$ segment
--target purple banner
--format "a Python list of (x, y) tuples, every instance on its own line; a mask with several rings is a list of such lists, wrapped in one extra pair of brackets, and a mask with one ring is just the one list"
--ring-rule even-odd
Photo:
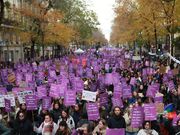
[(27, 109), (28, 110), (37, 110), (38, 106), (37, 105), (37, 100), (36, 95), (27, 95), (25, 98)]
[(157, 115), (156, 108), (155, 104), (151, 103), (152, 104), (144, 104), (144, 110), (145, 116), (145, 120), (154, 121), (152, 120), (157, 120), (157, 116), (156, 118)]
[(5, 99), (5, 111), (7, 112), (11, 112), (11, 101), (5, 98), (4, 101)]
[(104, 94), (100, 94), (100, 105), (103, 106), (108, 104), (108, 93), (102, 93)]
[(42, 109), (47, 110), (49, 110), (51, 107), (51, 97), (44, 97), (42, 101)]
[(174, 83), (175, 82), (172, 81), (168, 82), (168, 87), (170, 91), (173, 91), (175, 88)]
[(76, 92), (74, 91), (66, 91), (65, 96), (65, 105), (68, 106), (75, 105), (76, 103)]
[(47, 91), (46, 86), (41, 86), (37, 87), (37, 92), (39, 100), (40, 99), (42, 99), (42, 98), (47, 96)]
[(132, 97), (131, 86), (123, 86), (123, 98), (131, 98)]
[(135, 128), (138, 128), (142, 126), (143, 120), (143, 108), (141, 107), (134, 107), (132, 111), (131, 118), (131, 126)]
[(101, 117), (99, 115), (99, 111), (97, 103), (87, 103), (86, 106), (88, 116), (88, 120), (97, 120)]

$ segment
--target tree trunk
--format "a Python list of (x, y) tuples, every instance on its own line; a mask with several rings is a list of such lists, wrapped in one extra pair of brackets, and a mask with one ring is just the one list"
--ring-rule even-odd
[(31, 58), (34, 59), (35, 53), (35, 48), (34, 50), (35, 45), (35, 41), (32, 41), (31, 50)]
[(0, 0), (0, 25), (1, 25), (4, 15), (4, 0)]
[(154, 32), (155, 44), (156, 50), (159, 48), (157, 42), (157, 29), (155, 19), (155, 14), (153, 13), (154, 26)]

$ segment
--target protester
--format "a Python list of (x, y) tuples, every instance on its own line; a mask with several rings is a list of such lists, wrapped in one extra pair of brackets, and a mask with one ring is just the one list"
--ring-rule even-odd
[[(34, 129), (37, 133), (44, 134), (48, 133), (57, 134), (74, 134), (74, 130), (79, 134), (104, 134), (108, 133), (113, 134), (116, 130), (121, 134), (131, 135), (144, 134), (148, 134), (146, 132), (163, 135), (173, 135), (179, 131), (179, 125), (175, 125), (174, 122), (180, 111), (180, 69), (178, 64), (170, 63), (164, 58), (160, 59), (157, 57), (152, 60), (150, 55), (143, 52), (144, 56), (140, 57), (141, 60), (136, 59), (137, 56), (133, 56), (134, 50), (128, 50), (121, 48), (113, 48), (105, 47), (95, 53), (93, 49), (88, 50), (84, 54), (80, 55), (72, 54), (63, 56), (59, 58), (43, 59), (21, 63), (16, 63), (10, 67), (5, 67), (0, 70), (0, 116), (2, 116), (2, 121), (1, 125), (8, 129), (12, 129), (12, 133), (27, 135), (33, 133), (32, 125), (36, 126)], [(7, 106), (4, 99), (9, 99), (11, 107)], [(15, 78), (8, 78), (9, 74), (15, 74)], [(43, 86), (42, 90), (36, 88)], [(17, 119), (13, 118), (17, 113)], [(143, 122), (149, 120), (144, 125)], [(5, 133), (2, 126), (1, 130)]]
[(19, 111), (17, 114), (17, 117), (13, 124), (13, 128), (12, 133), (14, 135), (32, 135), (33, 133), (33, 128), (31, 123), (26, 117), (24, 112), (23, 111)]
[(96, 135), (106, 135), (106, 131), (107, 127), (106, 122), (105, 120), (101, 119), (98, 124), (93, 131), (93, 133), (91, 134)]
[(122, 112), (120, 107), (116, 106), (117, 107), (114, 107), (112, 116), (108, 119), (108, 127), (111, 128), (126, 128), (126, 125), (125, 120), (122, 116)]
[(70, 129), (68, 127), (67, 123), (65, 121), (61, 121), (59, 124), (59, 127), (56, 133), (56, 135), (71, 135)]
[(63, 109), (60, 117), (58, 121), (58, 126), (60, 122), (65, 121), (70, 129), (71, 129), (71, 131), (75, 128), (75, 124), (73, 119), (72, 116), (69, 115), (69, 111), (66, 107), (66, 109)]
[(50, 135), (55, 135), (57, 131), (58, 127), (56, 123), (54, 123), (52, 118), (50, 114), (46, 114), (45, 116), (45, 120), (44, 121), (40, 126), (39, 128), (38, 128), (34, 126), (34, 131), (37, 133), (41, 133), (43, 135), (52, 134)]
[(143, 125), (143, 129), (140, 130), (137, 135), (158, 135), (158, 133), (153, 129), (151, 129), (151, 123), (149, 121), (145, 121)]

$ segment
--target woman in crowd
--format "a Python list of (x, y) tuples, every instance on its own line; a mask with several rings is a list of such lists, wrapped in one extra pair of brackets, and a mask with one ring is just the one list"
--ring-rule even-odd
[(32, 135), (33, 133), (33, 128), (31, 123), (26, 117), (24, 112), (23, 111), (19, 111), (17, 114), (17, 117), (13, 124), (13, 128), (12, 133), (14, 135)]
[(99, 123), (98, 124), (93, 131), (93, 133), (91, 134), (96, 135), (106, 135), (106, 131), (107, 127), (106, 121), (103, 119), (99, 120)]
[(60, 117), (58, 121), (58, 126), (61, 121), (65, 121), (70, 129), (71, 129), (71, 131), (75, 128), (75, 124), (73, 119), (72, 116), (69, 115), (69, 111), (67, 108), (63, 109)]
[(139, 131), (137, 135), (160, 135), (153, 129), (151, 129), (151, 122), (147, 121), (146, 120), (143, 124), (143, 129), (139, 130)]
[(112, 116), (108, 119), (108, 127), (113, 129), (116, 128), (126, 128), (126, 124), (125, 120), (122, 116), (122, 112), (120, 107), (116, 106), (117, 107), (114, 107)]
[(61, 114), (62, 109), (61, 111), (59, 102), (54, 102), (53, 107), (53, 108), (50, 112), (53, 118), (53, 120), (56, 124), (57, 123), (59, 118)]
[(46, 114), (45, 116), (45, 120), (44, 121), (40, 126), (39, 128), (35, 127), (34, 126), (34, 131), (37, 133), (41, 133), (43, 135), (55, 135), (57, 131), (58, 127), (56, 123), (54, 123), (52, 118), (50, 114)]
[(56, 133), (56, 135), (71, 135), (70, 129), (68, 127), (67, 123), (65, 121), (61, 121), (59, 124), (59, 127)]

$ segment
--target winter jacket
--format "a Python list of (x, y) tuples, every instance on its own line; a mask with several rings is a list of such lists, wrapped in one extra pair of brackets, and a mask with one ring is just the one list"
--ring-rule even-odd
[(125, 120), (122, 116), (118, 116), (118, 117), (114, 115), (115, 116), (110, 117), (108, 120), (108, 127), (113, 129), (114, 128), (126, 128), (126, 125)]
[(16, 119), (14, 123), (13, 122), (13, 127), (12, 134), (15, 135), (32, 135), (33, 132), (33, 128), (31, 122), (27, 119), (22, 120)]
[[(71, 131), (75, 128), (75, 124), (73, 118), (70, 116), (69, 116), (66, 121), (66, 122), (68, 126)], [(58, 126), (60, 122), (64, 120), (63, 119), (61, 116), (58, 121)]]

